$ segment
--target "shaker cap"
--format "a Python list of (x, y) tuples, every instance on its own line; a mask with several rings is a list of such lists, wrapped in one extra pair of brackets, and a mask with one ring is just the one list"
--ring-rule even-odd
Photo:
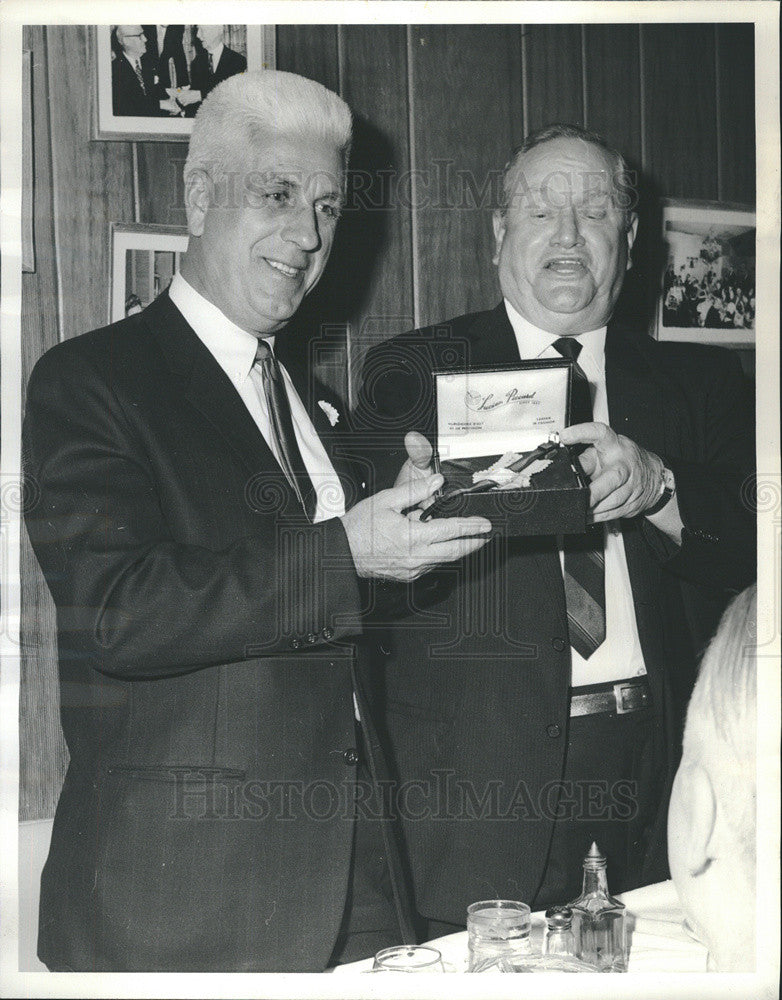
[(588, 853), (584, 858), (582, 867), (586, 870), (598, 870), (606, 867), (606, 858), (595, 842), (593, 842)]
[(571, 926), (573, 913), (569, 906), (555, 906), (548, 909), (545, 914), (547, 925), (549, 929), (567, 929)]

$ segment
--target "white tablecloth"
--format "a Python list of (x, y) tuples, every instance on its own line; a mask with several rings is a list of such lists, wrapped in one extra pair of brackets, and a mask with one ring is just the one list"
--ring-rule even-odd
[[(690, 935), (684, 926), (684, 921), (673, 882), (667, 881), (621, 894), (618, 898), (627, 906), (627, 933), (629, 945), (628, 972), (707, 972), (707, 953), (705, 948)], [(440, 951), (449, 971), (467, 972), (467, 931), (435, 939), (430, 943)], [(532, 913), (532, 930), (531, 935), (534, 951), (540, 952), (545, 923), (544, 912)], [(372, 968), (372, 958), (363, 960), (333, 969), (334, 974), (362, 973)]]

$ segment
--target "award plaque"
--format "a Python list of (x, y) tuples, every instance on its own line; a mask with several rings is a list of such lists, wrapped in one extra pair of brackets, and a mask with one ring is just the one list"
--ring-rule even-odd
[(424, 512), (423, 518), (480, 515), (490, 520), (498, 532), (510, 535), (578, 534), (586, 530), (589, 487), (577, 458), (559, 440), (559, 434), (569, 421), (572, 362), (564, 359), (528, 362), (466, 371), (437, 371), (433, 372), (436, 413), (435, 467), (446, 479), (434, 505)]

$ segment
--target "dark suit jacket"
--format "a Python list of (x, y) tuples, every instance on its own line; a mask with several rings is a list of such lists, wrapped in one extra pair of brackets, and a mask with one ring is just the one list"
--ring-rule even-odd
[(157, 100), (153, 74), (149, 64), (141, 60), (141, 70), (146, 92), (142, 88), (132, 67), (124, 55), (117, 55), (112, 62), (112, 93), (113, 113), (117, 116), (158, 116), (160, 112), (159, 104)]
[[(496, 539), (472, 558), (424, 578), (407, 593), (414, 613), (376, 641), (383, 670), (386, 723), (400, 782), (424, 782), (400, 802), (418, 909), (426, 917), (463, 924), (468, 903), (491, 896), (533, 901), (544, 872), (557, 801), (541, 799), (562, 776), (567, 740), (570, 658), (563, 586), (554, 538)], [(754, 461), (752, 420), (737, 358), (719, 349), (656, 342), (639, 333), (610, 324), (606, 344), (607, 389), (612, 427), (662, 457), (675, 474), (680, 507), (687, 530), (680, 552), (642, 517), (624, 521), (622, 527), (637, 621), (653, 702), (660, 812), (647, 831), (646, 882), (666, 877), (665, 818), (668, 791), (678, 760), (683, 709), (692, 686), (697, 652), (715, 625), (730, 591), (744, 586), (754, 575), (754, 518), (741, 493)], [(518, 362), (518, 348), (503, 305), (492, 311), (465, 316), (388, 341), (369, 352), (355, 420), (369, 449), (373, 444), (379, 476), (373, 488), (390, 485), (404, 457), (403, 434), (412, 428), (433, 437), (432, 370)]]
[(148, 63), (153, 74), (157, 76), (156, 93), (159, 100), (167, 99), (168, 95), (166, 89), (172, 86), (168, 60), (173, 59), (176, 73), (176, 86), (181, 87), (190, 83), (186, 56), (183, 47), (184, 25), (167, 25), (164, 35), (162, 50), (158, 52), (157, 25), (141, 25), (147, 39), (147, 48), (141, 63)]
[[(356, 766), (353, 691), (357, 692), (372, 753), (368, 764), (378, 780), (377, 740), (366, 709), (353, 638), (361, 631), (359, 587), (341, 520), (312, 524), (301, 519), (292, 491), (230, 381), (164, 293), (138, 316), (60, 344), (40, 359), (30, 380), (24, 429), (27, 474), (41, 493), (27, 520), (29, 534), (57, 606), (62, 723), (71, 759), (55, 817), (52, 845), (42, 878), (39, 955), (50, 967), (80, 970), (150, 970), (319, 971), (328, 960), (342, 918), (351, 856)], [(311, 415), (340, 475), (346, 472), (338, 442), (312, 391)], [(353, 482), (344, 478), (348, 504), (357, 497)], [(399, 895), (400, 936), (408, 933)]]
[(192, 88), (201, 91), (202, 98), (206, 97), (211, 90), (220, 83), (234, 75), (246, 71), (247, 63), (245, 57), (224, 45), (220, 59), (212, 74), (209, 70), (208, 53), (203, 47), (193, 59), (190, 69)]

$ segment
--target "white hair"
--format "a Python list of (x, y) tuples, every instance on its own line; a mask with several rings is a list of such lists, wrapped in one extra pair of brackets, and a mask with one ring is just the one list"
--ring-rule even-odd
[(757, 676), (756, 622), (757, 590), (754, 584), (734, 598), (727, 608), (703, 658), (688, 709), (682, 757), (686, 762), (701, 764), (708, 772), (726, 820), (735, 832), (737, 842), (747, 857), (755, 857), (755, 843)]
[(247, 151), (269, 142), (274, 135), (297, 135), (329, 141), (340, 151), (343, 167), (347, 166), (352, 134), (352, 118), (348, 106), (340, 97), (317, 82), (291, 73), (274, 69), (236, 74), (216, 86), (202, 103), (195, 118), (184, 173), (185, 185), (194, 170), (204, 170), (215, 183), (235, 169)]

